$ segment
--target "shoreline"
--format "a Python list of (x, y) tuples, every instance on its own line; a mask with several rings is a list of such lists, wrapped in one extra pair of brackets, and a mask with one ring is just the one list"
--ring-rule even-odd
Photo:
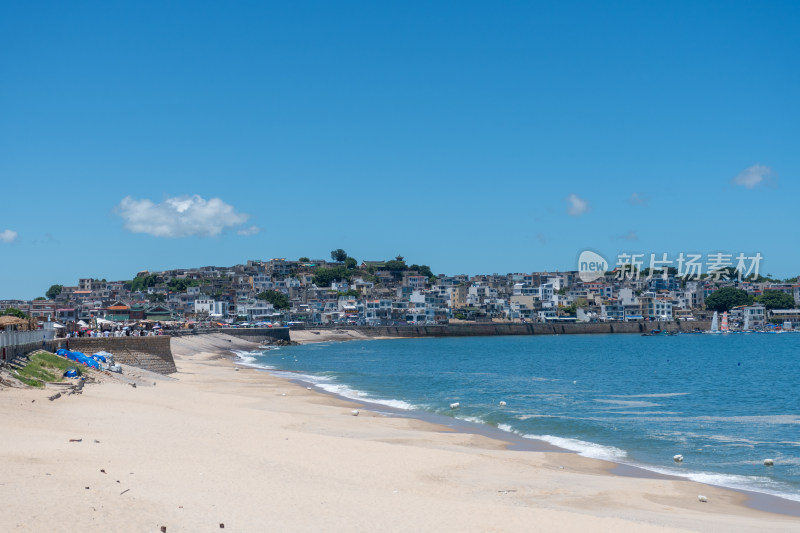
[(643, 479), (683, 481), (733, 492), (745, 497), (741, 504), (750, 509), (784, 516), (800, 518), (800, 502), (772, 494), (693, 481), (689, 477), (662, 473), (643, 466), (584, 456), (575, 451), (560, 447), (542, 440), (525, 438), (517, 434), (506, 431), (491, 425), (414, 409), (401, 409), (365, 400), (351, 398), (319, 388), (314, 383), (282, 375), (290, 372), (284, 370), (260, 368), (235, 361), (232, 362), (252, 369), (268, 373), (279, 379), (285, 379), (299, 387), (311, 386), (314, 391), (354, 404), (382, 416), (413, 419), (432, 424), (440, 428), (437, 432), (445, 432), (449, 431), (484, 437), (497, 442), (506, 450), (524, 452), (560, 454), (570, 454), (592, 461), (605, 464), (606, 472), (610, 475)]
[[(355, 417), (349, 412), (361, 403), (306, 388), (270, 373), (237, 365), (230, 350), (257, 348), (251, 343), (221, 335), (181, 339), (173, 344), (178, 371), (171, 379), (136, 388), (115, 381), (86, 387), (83, 394), (49, 402), (42, 390), (3, 389), (0, 393), (0, 412), (9, 431), (0, 432), (0, 446), (4, 467), (0, 475), (0, 498), (16, 513), (0, 515), (1, 530), (64, 530), (117, 531), (209, 531), (224, 523), (226, 530), (370, 530), (515, 531), (532, 527), (547, 531), (694, 531), (714, 529), (729, 531), (794, 531), (800, 523), (796, 518), (746, 508), (741, 493), (683, 480), (632, 478), (608, 473), (614, 465), (568, 453), (510, 450), (501, 440), (462, 432), (416, 418), (383, 416), (366, 408)], [(708, 503), (697, 502), (697, 494), (707, 495)]]
[[(420, 410), (416, 408), (403, 409), (367, 400), (353, 398), (318, 387), (317, 384), (292, 375), (301, 373), (287, 370), (264, 368), (234, 360), (234, 364), (239, 364), (267, 372), (276, 377), (286, 379), (300, 386), (310, 386), (314, 389), (342, 400), (361, 403), (365, 408), (390, 417), (412, 418), (439, 425), (453, 431), (479, 435), (506, 443), (506, 449), (517, 451), (564, 453), (574, 454), (587, 459), (611, 464), (608, 468), (609, 474), (629, 477), (651, 479), (682, 480), (734, 492), (746, 497), (743, 503), (746, 507), (761, 511), (794, 517), (800, 517), (800, 501), (790, 499), (779, 495), (745, 489), (694, 481), (687, 475), (668, 474), (658, 471), (656, 465), (640, 465), (618, 462), (614, 460), (582, 456), (576, 451), (563, 448), (540, 439), (525, 438), (519, 434), (501, 429), (492, 425)], [(367, 337), (354, 330), (341, 330), (339, 335), (323, 335), (329, 331), (321, 330), (323, 334), (315, 339), (306, 337), (296, 341), (301, 345), (305, 344), (367, 340), (409, 339), (413, 337)]]

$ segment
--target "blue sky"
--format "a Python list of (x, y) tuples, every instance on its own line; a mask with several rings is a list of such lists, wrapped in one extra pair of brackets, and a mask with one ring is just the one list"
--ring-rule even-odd
[(95, 2), (5, 2), (0, 9), (0, 199), (0, 298), (33, 298), (55, 283), (75, 285), (78, 277), (129, 279), (139, 270), (242, 263), (249, 259), (324, 257), (341, 246), (359, 260), (389, 258), (398, 255), (449, 274), (575, 269), (579, 252), (591, 248), (612, 260), (618, 252), (762, 253), (762, 272), (784, 277), (800, 274), (796, 213), (800, 196), (800, 42), (797, 38), (800, 4), (793, 2), (565, 2), (495, 3), (351, 2), (339, 3)]

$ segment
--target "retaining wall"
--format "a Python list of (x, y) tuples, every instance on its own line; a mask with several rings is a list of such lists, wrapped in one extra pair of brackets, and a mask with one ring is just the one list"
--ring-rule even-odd
[(55, 349), (62, 347), (90, 355), (104, 350), (112, 353), (116, 362), (141, 368), (163, 374), (170, 374), (177, 371), (170, 346), (171, 337), (162, 334), (162, 336), (142, 337), (77, 338), (57, 339)]
[(240, 338), (246, 340), (254, 342), (267, 342), (277, 340), (290, 341), (290, 335), (289, 328), (283, 327), (278, 328), (221, 328), (215, 331), (217, 333), (222, 333)]
[(202, 328), (171, 330), (167, 330), (166, 334), (176, 337), (180, 337), (209, 334), (224, 334), (233, 336), (253, 342), (268, 342), (274, 340), (279, 340), (290, 341), (289, 328), (283, 327), (278, 328)]
[(0, 362), (9, 362), (18, 356), (25, 355), (36, 350), (43, 349), (51, 352), (55, 350), (56, 341), (47, 341), (43, 341), (7, 346), (0, 348)]

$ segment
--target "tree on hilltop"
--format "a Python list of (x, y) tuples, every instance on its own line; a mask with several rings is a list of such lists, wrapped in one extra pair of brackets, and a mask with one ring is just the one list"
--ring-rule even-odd
[(335, 250), (331, 251), (331, 259), (336, 262), (343, 262), (347, 259), (348, 255), (347, 255), (346, 251), (340, 248)]
[(55, 298), (62, 293), (63, 287), (62, 285), (54, 284), (46, 291), (46, 297), (51, 300)]
[(134, 292), (138, 292), (146, 290), (148, 288), (153, 287), (157, 284), (158, 280), (158, 276), (155, 274), (146, 274), (148, 275), (138, 276), (130, 282), (130, 291)]
[(408, 267), (409, 270), (413, 270), (419, 272), (420, 275), (427, 277), (430, 281), (434, 281), (436, 279), (436, 275), (432, 271), (428, 265), (421, 265), (413, 264)]
[(348, 281), (352, 278), (353, 272), (349, 270), (344, 265), (331, 268), (325, 267), (320, 267), (314, 271), (313, 282), (319, 287), (329, 287), (333, 281), (347, 280)]
[(401, 272), (407, 270), (407, 266), (404, 260), (403, 260), (402, 256), (398, 256), (395, 260), (386, 261), (384, 269), (394, 272)]
[(746, 291), (730, 287), (725, 287), (714, 292), (706, 298), (705, 302), (706, 308), (714, 311), (723, 312), (729, 311), (734, 307), (752, 304), (753, 298)]
[(167, 285), (170, 291), (175, 292), (185, 292), (188, 287), (200, 286), (200, 282), (197, 280), (191, 280), (183, 278), (174, 278), (169, 281)]
[(279, 291), (271, 290), (257, 294), (257, 299), (264, 300), (270, 303), (277, 309), (290, 309), (290, 302), (287, 295)]
[(756, 301), (763, 304), (768, 310), (777, 309), (785, 309), (794, 308), (795, 304), (794, 299), (792, 296), (784, 292), (776, 290), (768, 290), (756, 298)]

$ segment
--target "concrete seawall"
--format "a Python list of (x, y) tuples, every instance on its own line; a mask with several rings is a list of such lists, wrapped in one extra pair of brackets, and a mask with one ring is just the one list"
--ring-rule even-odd
[(5, 347), (5, 356), (8, 361), (19, 355), (23, 355), (39, 349), (45, 349), (54, 352), (60, 348), (66, 348), (89, 355), (102, 351), (107, 351), (114, 355), (115, 361), (124, 364), (166, 375), (177, 372), (176, 366), (171, 347), (172, 337), (179, 339), (197, 337), (198, 339), (208, 336), (213, 337), (222, 333), (241, 340), (241, 345), (225, 344), (229, 348), (241, 348), (252, 349), (262, 343), (277, 341), (290, 341), (289, 328), (254, 328), (250, 329), (220, 328), (211, 330), (192, 330), (170, 331), (168, 335), (137, 337), (62, 338), (49, 341)]
[(171, 337), (165, 336), (141, 337), (78, 338), (60, 339), (56, 341), (55, 349), (61, 347), (76, 351), (80, 351), (89, 355), (104, 350), (113, 354), (116, 362), (141, 368), (162, 374), (170, 374), (177, 371), (171, 350)]
[(603, 323), (556, 323), (510, 324), (485, 323), (420, 326), (409, 325), (393, 326), (351, 327), (370, 337), (418, 337), (487, 336), (510, 335), (551, 335), (574, 334), (609, 334), (616, 333), (639, 334), (656, 329), (671, 332), (692, 332), (697, 329), (704, 330), (710, 329), (710, 322), (704, 321), (695, 322), (635, 322)]
[[(171, 348), (172, 336), (183, 338), (219, 334), (224, 334), (241, 340), (244, 348), (251, 349), (261, 343), (292, 340), (289, 328), (220, 328), (211, 330), (197, 330), (174, 332), (164, 336), (143, 337), (72, 338), (8, 347), (6, 356), (9, 361), (14, 357), (42, 348), (53, 351), (62, 348), (84, 352), (88, 355), (104, 350), (113, 354), (117, 362), (163, 374), (170, 374), (177, 371)], [(676, 323), (672, 322), (600, 323), (562, 323), (528, 324), (476, 323), (420, 326), (410, 325), (388, 326), (351, 326), (345, 329), (356, 331), (367, 337), (448, 337), (471, 336), (532, 335), (599, 334), (625, 333), (638, 335), (656, 328), (671, 332), (690, 332), (710, 329), (710, 322), (706, 321)], [(226, 349), (235, 347), (225, 344)]]
[(280, 328), (220, 328), (214, 332), (221, 333), (243, 339), (252, 342), (268, 342), (280, 340), (281, 341), (290, 341), (290, 328), (282, 327)]
[(0, 363), (11, 361), (16, 357), (25, 355), (37, 350), (42, 349), (50, 351), (54, 351), (58, 341), (39, 341), (41, 342), (30, 343), (8, 346), (2, 348), (2, 355), (0, 355)]

